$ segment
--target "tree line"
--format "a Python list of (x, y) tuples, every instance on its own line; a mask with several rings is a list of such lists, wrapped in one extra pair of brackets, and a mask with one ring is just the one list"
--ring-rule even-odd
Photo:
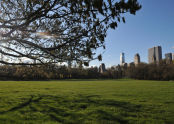
[(143, 80), (174, 80), (174, 64), (167, 64), (164, 62), (162, 62), (158, 64), (152, 64), (140, 63), (139, 65), (135, 66), (126, 67), (118, 66), (113, 66), (109, 68), (107, 68), (107, 71), (103, 73), (100, 73), (98, 67), (83, 68), (82, 66), (69, 68), (70, 67), (64, 66), (58, 66), (54, 64), (47, 65), (47, 66), (43, 65), (33, 66), (28, 66), (20, 65), (16, 66), (3, 65), (5, 66), (0, 66), (0, 80), (49, 80), (70, 79), (114, 79), (129, 78)]
[(107, 69), (109, 70), (104, 73), (99, 73), (99, 71), (98, 67), (85, 68), (79, 67), (74, 67), (70, 68), (66, 66), (57, 66), (53, 64), (52, 64), (48, 66), (41, 65), (33, 66), (20, 65), (10, 66), (8, 65), (0, 66), (0, 80), (50, 80), (69, 79), (97, 79), (112, 78), (117, 79), (115, 78), (120, 78), (123, 76), (119, 75), (118, 71), (111, 69)]
[(144, 80), (174, 80), (174, 64), (166, 64), (165, 61), (163, 61), (158, 64), (150, 64), (142, 63), (140, 64), (136, 67), (129, 67), (126, 71), (126, 76), (130, 78)]

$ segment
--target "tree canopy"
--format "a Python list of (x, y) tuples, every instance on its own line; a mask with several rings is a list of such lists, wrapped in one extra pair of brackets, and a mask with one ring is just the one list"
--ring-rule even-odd
[[(89, 61), (97, 58), (100, 60), (102, 59), (101, 55), (95, 55), (95, 50), (100, 47), (103, 47), (105, 50), (105, 38), (107, 34), (107, 30), (110, 28), (115, 29), (118, 22), (125, 22), (124, 13), (135, 14), (141, 7), (137, 1), (138, 0), (1, 0), (0, 5), (0, 52), (2, 56), (0, 60), (0, 63), (5, 64), (9, 64), (13, 65), (20, 64), (38, 64), (51, 63), (73, 61), (80, 62), (87, 65)], [(35, 61), (35, 63), (28, 63), (24, 62), (24, 57)]]

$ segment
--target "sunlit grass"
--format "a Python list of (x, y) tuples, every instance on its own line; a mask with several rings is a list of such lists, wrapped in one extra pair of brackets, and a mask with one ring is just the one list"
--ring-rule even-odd
[(16, 82), (14, 81), (10, 81), (0, 82), (0, 123), (58, 123), (73, 123), (77, 124), (82, 123), (98, 123), (96, 124), (107, 123), (133, 123), (131, 124), (140, 123), (157, 123), (155, 124), (164, 123), (174, 123), (174, 81), (167, 82), (163, 81), (149, 81), (127, 80), (69, 80), (67, 81), (20, 81)]

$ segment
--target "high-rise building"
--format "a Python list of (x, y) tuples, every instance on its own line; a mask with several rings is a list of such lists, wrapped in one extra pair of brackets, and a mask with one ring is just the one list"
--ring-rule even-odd
[(140, 62), (140, 55), (137, 53), (134, 58), (134, 63), (136, 67)]
[(155, 47), (156, 61), (159, 62), (162, 60), (162, 50), (161, 46), (156, 46), (158, 47)]
[(148, 51), (148, 62), (151, 63), (159, 63), (162, 59), (162, 50), (161, 46), (155, 46), (157, 47), (149, 48)]
[(149, 63), (153, 63), (156, 62), (155, 53), (155, 47), (151, 48), (149, 48), (148, 51), (148, 61)]
[(123, 65), (125, 62), (125, 55), (126, 54), (122, 53), (120, 55), (120, 65)]
[(99, 67), (99, 72), (102, 73), (106, 72), (105, 64), (103, 62)]
[(171, 64), (172, 62), (172, 53), (166, 53), (165, 56), (166, 62), (167, 64)]

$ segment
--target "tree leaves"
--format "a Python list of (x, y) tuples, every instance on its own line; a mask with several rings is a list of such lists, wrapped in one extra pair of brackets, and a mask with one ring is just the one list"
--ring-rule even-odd
[(111, 28), (114, 29), (117, 27), (117, 22), (112, 22), (110, 25)]
[(101, 61), (102, 61), (102, 57), (101, 53), (98, 57), (98, 60)]
[(125, 23), (125, 19), (126, 18), (122, 17), (123, 22)]
[[(9, 0), (7, 1), (3, 0), (0, 5), (1, 10), (0, 25), (0, 29), (3, 33), (2, 38), (4, 40), (5, 46), (0, 46), (3, 54), (8, 50), (9, 54), (7, 55), (15, 55), (11, 58), (17, 60), (22, 58), (17, 56), (26, 57), (32, 59), (37, 57), (37, 62), (42, 63), (51, 63), (73, 61), (79, 62), (80, 61), (84, 62), (88, 62), (94, 59), (102, 60), (102, 55), (95, 55), (96, 49), (101, 48), (105, 49), (105, 39), (107, 35), (107, 31), (109, 28), (113, 29), (117, 28), (119, 22), (123, 21), (125, 24), (125, 19), (123, 14), (127, 12), (133, 14), (135, 14), (141, 7), (136, 0), (122, 0), (118, 1), (106, 0), (44, 0), (40, 1), (36, 0), (17, 0)], [(42, 35), (38, 36), (42, 31)]]

